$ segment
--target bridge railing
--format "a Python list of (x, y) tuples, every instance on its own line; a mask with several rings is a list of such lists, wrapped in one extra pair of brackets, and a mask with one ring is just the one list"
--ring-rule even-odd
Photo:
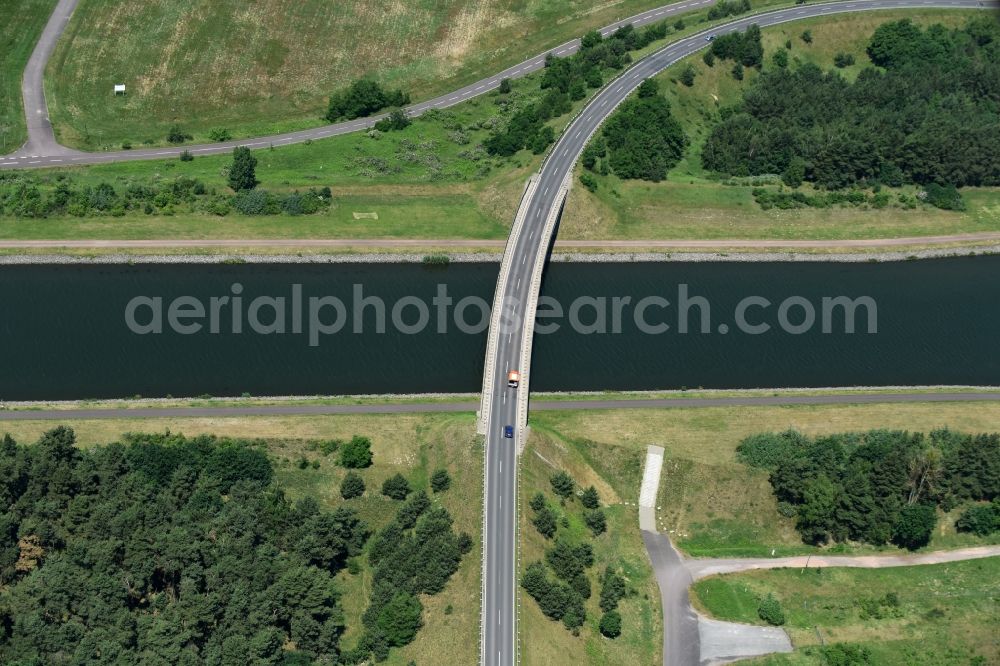
[(527, 215), (528, 204), (538, 185), (538, 174), (533, 174), (527, 182), (505, 248), (501, 263), (491, 314), (484, 369), (480, 409), (477, 422), (477, 432), (486, 435), (492, 401), (496, 367), (496, 355), (500, 332), (500, 323), (502, 311), (502, 300), (505, 293), (514, 257), (514, 252)]

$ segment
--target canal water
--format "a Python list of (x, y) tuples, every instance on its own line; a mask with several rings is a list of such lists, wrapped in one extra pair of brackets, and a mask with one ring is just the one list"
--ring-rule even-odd
[[(128, 397), (457, 392), (479, 391), (486, 341), (481, 304), (492, 300), (497, 268), (496, 264), (453, 264), (442, 268), (412, 264), (245, 264), (241, 265), (87, 265), (0, 267), (0, 400)], [(1000, 257), (968, 257), (886, 263), (703, 263), (551, 264), (543, 284), (542, 323), (553, 331), (535, 338), (532, 390), (565, 390), (796, 387), (950, 384), (1000, 385)], [(853, 313), (854, 332), (847, 332), (847, 310)]]

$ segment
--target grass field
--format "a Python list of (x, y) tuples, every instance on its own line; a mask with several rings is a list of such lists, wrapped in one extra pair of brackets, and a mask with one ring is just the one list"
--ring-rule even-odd
[[(316, 417), (205, 419), (135, 419), (66, 422), (75, 429), (81, 447), (115, 441), (124, 432), (173, 431), (190, 435), (210, 433), (226, 436), (266, 439), (277, 470), (277, 480), (291, 499), (310, 495), (329, 508), (345, 503), (353, 508), (375, 529), (386, 525), (400, 505), (378, 493), (384, 479), (399, 472), (406, 476), (415, 489), (428, 489), (429, 476), (436, 468), (447, 468), (453, 481), (448, 492), (430, 495), (451, 513), (457, 532), (466, 531), (473, 537), (475, 545), (441, 594), (421, 597), (424, 608), (424, 625), (411, 645), (392, 651), (388, 664), (401, 666), (410, 662), (462, 666), (475, 662), (478, 657), (482, 470), (482, 445), (475, 436), (474, 414), (341, 416)], [(372, 467), (359, 471), (367, 486), (363, 497), (344, 502), (339, 495), (339, 485), (346, 471), (334, 464), (336, 453), (328, 457), (307, 448), (307, 439), (349, 438), (356, 433), (371, 437), (374, 460)], [(363, 568), (356, 576), (345, 570), (337, 576), (348, 626), (343, 645), (353, 646), (360, 632), (360, 616), (366, 607), (372, 575), (363, 557)], [(10, 431), (19, 442), (31, 442), (56, 423), (0, 423), (0, 431)], [(319, 461), (319, 468), (298, 469), (300, 458)]]
[(0, 0), (0, 87), (0, 156), (15, 151), (27, 139), (21, 92), (21, 83), (23, 71), (38, 38), (56, 4), (56, 0)]
[[(570, 534), (573, 543), (588, 541), (594, 547), (595, 564), (588, 572), (592, 586), (592, 597), (586, 602), (587, 618), (577, 637), (561, 624), (546, 618), (534, 600), (519, 588), (519, 628), (522, 663), (537, 666), (569, 663), (613, 666), (621, 664), (652, 664), (661, 662), (662, 618), (658, 591), (639, 532), (637, 514), (633, 507), (624, 506), (622, 499), (635, 494), (641, 481), (641, 457), (631, 450), (616, 447), (605, 453), (628, 461), (611, 469), (591, 459), (585, 449), (552, 433), (535, 430), (522, 457), (519, 491), (520, 546), (519, 563), (522, 571), (527, 564), (544, 558), (544, 550), (553, 543), (544, 539), (530, 522), (533, 513), (528, 504), (535, 492), (544, 492), (559, 521), (565, 516), (569, 525), (557, 527), (557, 534)], [(567, 471), (582, 489), (592, 484), (598, 489), (608, 522), (607, 532), (595, 538), (582, 521), (580, 502), (576, 500), (562, 508), (551, 490), (549, 477), (558, 470)], [(601, 614), (598, 602), (600, 587), (598, 577), (608, 565), (620, 569), (635, 594), (621, 601), (618, 609), (622, 616), (623, 634), (614, 640), (604, 638), (597, 629)]]
[[(560, 438), (587, 456), (606, 479), (622, 478), (622, 500), (637, 502), (639, 483), (623, 483), (641, 470), (641, 459), (649, 443), (666, 448), (660, 487), (658, 520), (661, 531), (670, 535), (678, 546), (691, 556), (768, 556), (773, 548), (777, 554), (816, 553), (820, 550), (802, 544), (794, 528), (794, 521), (779, 516), (766, 473), (736, 462), (735, 449), (741, 439), (752, 433), (795, 428), (809, 435), (884, 428), (926, 432), (945, 425), (957, 430), (976, 432), (1000, 432), (1000, 403), (942, 403), (938, 404), (900, 404), (701, 408), (697, 409), (534, 412), (531, 420), (534, 429)], [(984, 543), (981, 539), (954, 532), (955, 511), (941, 519), (928, 550)], [(836, 546), (831, 550), (848, 553), (876, 551), (870, 547)]]
[[(1000, 188), (963, 189), (967, 212), (947, 212), (926, 205), (913, 210), (892, 207), (876, 211), (863, 207), (763, 211), (753, 199), (750, 186), (728, 186), (711, 179), (701, 166), (701, 150), (720, 109), (735, 103), (759, 73), (749, 68), (743, 81), (736, 81), (730, 74), (731, 65), (721, 61), (708, 68), (699, 54), (667, 69), (658, 79), (691, 143), (683, 160), (669, 174), (665, 182), (622, 181), (612, 176), (597, 176), (599, 186), (596, 195), (578, 186), (570, 194), (560, 231), (565, 237), (647, 239), (716, 238), (845, 239), (963, 233), (1000, 230)], [(857, 64), (839, 71), (849, 79), (871, 64), (864, 50), (874, 30), (882, 23), (905, 17), (924, 25), (935, 23), (956, 26), (963, 24), (975, 11), (900, 10), (876, 11), (797, 21), (762, 30), (766, 67), (770, 65), (772, 54), (791, 40), (790, 65), (809, 62), (833, 70), (833, 58), (839, 51), (854, 54)], [(694, 85), (689, 88), (677, 81), (680, 71), (690, 63), (697, 72)], [(813, 42), (807, 45), (799, 36), (807, 29), (812, 32)], [(912, 195), (913, 187), (898, 190)]]
[[(60, 139), (69, 145), (91, 149), (149, 140), (163, 142), (168, 127), (177, 122), (203, 141), (211, 128), (227, 127), (236, 137), (267, 134), (319, 124), (331, 92), (362, 76), (374, 76), (389, 85), (410, 90), (415, 99), (425, 99), (479, 79), (602, 25), (663, 3), (659, 0), (552, 0), (544, 3), (519, 0), (454, 0), (372, 3), (361, 0), (322, 1), (262, 0), (251, 5), (233, 0), (159, 0), (137, 3), (120, 0), (83, 0), (53, 58), (47, 73), (51, 109)], [(111, 95), (113, 83), (125, 83), (130, 93), (125, 99)]]
[[(860, 643), (871, 649), (871, 663), (891, 665), (928, 664), (994, 664), (1000, 662), (1000, 644), (995, 633), (1000, 620), (1000, 601), (995, 584), (1000, 576), (1000, 557), (954, 563), (873, 570), (840, 569), (812, 570), (787, 569), (744, 573), (704, 579), (693, 586), (695, 605), (719, 619), (758, 624), (757, 599), (772, 593), (781, 603), (787, 619), (786, 627), (797, 652), (758, 660), (754, 664), (829, 664), (820, 654), (819, 643)], [(898, 606), (883, 603), (874, 616), (864, 617), (862, 608), (886, 599), (886, 595), (896, 595)]]

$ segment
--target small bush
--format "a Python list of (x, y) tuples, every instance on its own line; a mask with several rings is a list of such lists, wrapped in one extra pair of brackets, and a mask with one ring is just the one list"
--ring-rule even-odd
[(837, 68), (843, 68), (851, 66), (855, 64), (855, 57), (851, 54), (840, 52), (835, 55), (834, 59), (834, 63)]
[(565, 499), (572, 497), (575, 491), (575, 484), (572, 478), (565, 471), (560, 471), (550, 477), (550, 482), (554, 492), (559, 496)]
[(223, 142), (231, 140), (232, 136), (228, 129), (221, 128), (216, 128), (209, 131), (209, 137), (212, 141), (219, 142)]
[(371, 465), (373, 456), (371, 449), (371, 440), (365, 437), (355, 435), (350, 441), (343, 444), (340, 450), (340, 457), (339, 462), (341, 466), (354, 469), (365, 468)]
[(767, 623), (776, 626), (784, 625), (786, 620), (784, 613), (779, 602), (772, 594), (768, 594), (765, 598), (761, 599), (758, 606), (758, 616)]
[(430, 481), (432, 490), (436, 493), (444, 492), (450, 488), (451, 484), (451, 477), (446, 469), (441, 468), (436, 470), (433, 474)]
[(600, 621), (600, 631), (603, 636), (610, 638), (615, 638), (621, 635), (621, 618), (620, 613), (616, 610), (605, 612)]
[(381, 490), (382, 494), (396, 500), (404, 500), (411, 491), (410, 483), (399, 472), (393, 476), (385, 480)]
[(190, 140), (194, 137), (181, 129), (178, 125), (174, 125), (168, 130), (167, 139), (168, 142), (174, 144), (181, 144), (188, 140)]
[(362, 496), (365, 491), (365, 485), (362, 477), (353, 471), (349, 471), (342, 481), (340, 488), (341, 496), (345, 499), (349, 499)]
[(194, 157), (188, 150), (183, 150), (179, 156), (179, 160), (183, 162), (188, 162), (193, 161)]

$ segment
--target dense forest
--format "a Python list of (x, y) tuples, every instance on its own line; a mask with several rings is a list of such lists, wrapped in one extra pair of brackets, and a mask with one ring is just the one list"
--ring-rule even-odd
[[(176, 434), (127, 435), (119, 443), (82, 450), (76, 447), (73, 430), (57, 427), (31, 446), (21, 446), (6, 436), (0, 445), (0, 585), (0, 663), (26, 666), (45, 663), (104, 664), (317, 664), (356, 663), (412, 640), (421, 623), (421, 609), (415, 593), (440, 591), (472, 542), (451, 532), (451, 518), (443, 508), (408, 509), (407, 528), (413, 534), (400, 538), (395, 550), (379, 555), (372, 603), (374, 620), (360, 646), (345, 652), (339, 643), (346, 625), (334, 576), (364, 550), (371, 531), (347, 505), (326, 512), (310, 497), (292, 503), (274, 483), (271, 463), (259, 444), (204, 436), (188, 439)], [(382, 569), (395, 569), (391, 577), (378, 572)]]
[[(1000, 434), (966, 434), (944, 429), (925, 434), (882, 430), (826, 436), (810, 439), (794, 431), (756, 435), (743, 440), (737, 450), (738, 458), (749, 465), (770, 470), (770, 481), (781, 514), (796, 518), (796, 527), (805, 543), (822, 544), (831, 541), (861, 541), (878, 545), (893, 543), (910, 549), (926, 546), (935, 527), (938, 508), (948, 512), (961, 504), (993, 500), (1000, 496)], [(958, 521), (961, 531), (963, 519), (970, 524), (966, 530), (989, 534), (995, 515), (993, 506), (973, 504)]]
[[(885, 23), (876, 30), (866, 50), (873, 63), (851, 82), (835, 70), (826, 72), (811, 63), (789, 68), (786, 57), (763, 71), (733, 108), (723, 109), (721, 121), (712, 130), (701, 155), (706, 169), (729, 175), (787, 174), (792, 186), (803, 179), (830, 189), (858, 184), (967, 186), (1000, 185), (1000, 23), (985, 16), (970, 20), (962, 29), (949, 29), (937, 24), (923, 29), (908, 20)], [(721, 37), (712, 47), (719, 49)]]

